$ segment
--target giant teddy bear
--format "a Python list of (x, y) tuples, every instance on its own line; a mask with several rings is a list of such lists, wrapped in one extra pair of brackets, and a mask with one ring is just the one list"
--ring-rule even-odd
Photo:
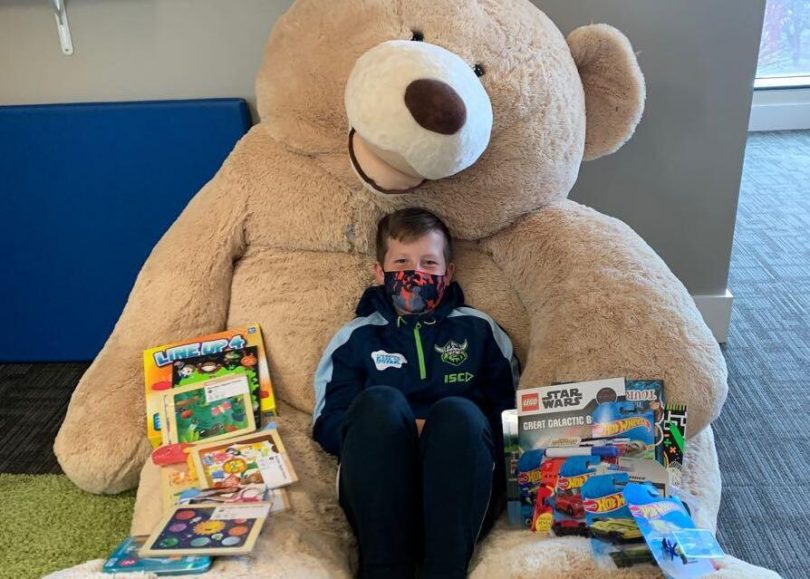
[[(280, 411), (279, 426), (301, 479), (291, 490), (292, 509), (270, 521), (252, 558), (218, 559), (213, 572), (226, 576), (351, 576), (355, 562), (354, 542), (334, 495), (336, 463), (310, 440), (314, 368), (330, 336), (353, 315), (355, 300), (372, 280), (373, 236), (378, 218), (396, 208), (421, 205), (444, 217), (457, 240), (457, 275), (470, 303), (492, 315), (509, 333), (524, 367), (520, 387), (612, 376), (663, 377), (669, 400), (689, 404), (691, 436), (684, 485), (703, 501), (699, 523), (714, 528), (720, 495), (720, 480), (711, 424), (726, 398), (726, 368), (721, 352), (687, 292), (662, 261), (627, 225), (566, 199), (582, 162), (612, 153), (631, 137), (643, 111), (645, 84), (629, 41), (606, 24), (583, 26), (566, 37), (529, 0), (298, 0), (274, 27), (256, 85), (260, 122), (239, 142), (214, 178), (199, 192), (155, 248), (140, 273), (126, 307), (109, 340), (76, 389), (54, 448), (64, 471), (79, 487), (95, 493), (116, 493), (140, 484), (132, 531), (149, 533), (160, 510), (156, 471), (147, 460), (141, 351), (157, 344), (256, 322), (262, 325)], [(480, 547), (470, 568), (474, 577), (599, 575), (582, 538), (540, 540), (529, 532), (506, 530), (502, 520)], [(721, 575), (738, 576), (745, 565), (731, 560)], [(97, 570), (91, 563), (67, 574)]]

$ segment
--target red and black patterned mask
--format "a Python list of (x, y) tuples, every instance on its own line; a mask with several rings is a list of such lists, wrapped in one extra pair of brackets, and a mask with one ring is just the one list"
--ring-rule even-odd
[(446, 276), (433, 274), (411, 270), (384, 272), (384, 284), (386, 293), (392, 301), (393, 305), (399, 310), (409, 314), (417, 314), (434, 310), (441, 302), (448, 284)]

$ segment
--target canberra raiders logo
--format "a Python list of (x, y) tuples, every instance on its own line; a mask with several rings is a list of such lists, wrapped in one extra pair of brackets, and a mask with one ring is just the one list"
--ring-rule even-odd
[(441, 360), (446, 363), (456, 366), (458, 366), (464, 362), (468, 357), (467, 351), (468, 341), (466, 340), (461, 344), (451, 340), (443, 346), (435, 346), (436, 351), (441, 354)]

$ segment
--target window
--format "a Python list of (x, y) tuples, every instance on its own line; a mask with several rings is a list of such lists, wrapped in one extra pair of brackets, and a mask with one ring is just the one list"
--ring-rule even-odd
[(767, 0), (758, 62), (756, 88), (810, 86), (810, 0)]

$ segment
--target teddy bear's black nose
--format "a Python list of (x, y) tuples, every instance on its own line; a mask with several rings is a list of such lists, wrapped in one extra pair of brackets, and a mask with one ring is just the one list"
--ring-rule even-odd
[(446, 83), (435, 79), (418, 79), (408, 85), (405, 92), (404, 101), (411, 114), (418, 124), (428, 130), (446, 135), (452, 135), (458, 131), (464, 126), (466, 119), (466, 107), (462, 99), (454, 89)]

